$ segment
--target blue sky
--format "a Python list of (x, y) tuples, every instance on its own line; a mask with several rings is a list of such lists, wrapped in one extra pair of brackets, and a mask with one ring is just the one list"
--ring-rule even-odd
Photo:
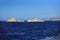
[(48, 18), (55, 18), (60, 17), (59, 14), (60, 16), (60, 0), (0, 0), (0, 20), (6, 20), (11, 17), (13, 17), (17, 19), (21, 19), (25, 20), (33, 18), (39, 18), (43, 19)]

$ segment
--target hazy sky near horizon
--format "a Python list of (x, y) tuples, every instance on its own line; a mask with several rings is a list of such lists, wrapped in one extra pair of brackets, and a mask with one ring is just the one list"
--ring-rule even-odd
[(51, 18), (60, 17), (59, 14), (60, 16), (60, 0), (0, 0), (0, 20), (5, 20), (11, 17), (13, 17), (17, 19), (22, 19), (26, 20), (32, 18), (42, 18), (40, 19)]

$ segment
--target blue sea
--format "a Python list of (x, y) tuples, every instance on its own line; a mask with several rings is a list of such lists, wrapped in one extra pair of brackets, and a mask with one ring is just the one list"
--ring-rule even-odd
[(0, 40), (60, 40), (60, 21), (52, 21), (38, 22), (10, 22), (0, 21)]

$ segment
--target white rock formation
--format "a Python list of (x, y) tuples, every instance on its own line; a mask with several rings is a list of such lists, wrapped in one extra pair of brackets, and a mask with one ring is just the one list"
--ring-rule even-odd
[(6, 21), (8, 22), (16, 22), (16, 19), (15, 18), (11, 18)]
[(8, 22), (24, 22), (24, 20), (16, 20), (15, 18), (11, 18), (6, 21)]

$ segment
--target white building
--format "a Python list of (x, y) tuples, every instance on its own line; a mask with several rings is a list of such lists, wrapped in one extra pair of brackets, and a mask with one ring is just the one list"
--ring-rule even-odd
[(39, 18), (34, 18), (36, 19), (27, 20), (27, 22), (44, 22), (44, 20), (40, 20)]

